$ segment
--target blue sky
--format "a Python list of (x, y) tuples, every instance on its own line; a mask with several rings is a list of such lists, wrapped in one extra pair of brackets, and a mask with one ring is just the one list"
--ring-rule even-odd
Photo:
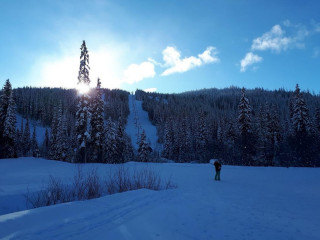
[(43, 86), (76, 88), (81, 42), (86, 40), (90, 58), (90, 77), (94, 86), (97, 77), (101, 77), (102, 87), (117, 88), (133, 91), (138, 88), (153, 91), (173, 93), (212, 87), (223, 88), (231, 85), (250, 88), (261, 87), (268, 89), (294, 89), (296, 83), (300, 84), (301, 88), (318, 94), (320, 90), (320, 1), (316, 0), (303, 1), (297, 0), (271, 0), (267, 1), (253, 0), (225, 0), (195, 1), (183, 0), (159, 1), (145, 0), (134, 1), (130, 0), (106, 1), (101, 0), (81, 1), (66, 1), (0, 0), (1, 5), (0, 26), (0, 82), (2, 86), (7, 78), (11, 80), (13, 87), (32, 86)]

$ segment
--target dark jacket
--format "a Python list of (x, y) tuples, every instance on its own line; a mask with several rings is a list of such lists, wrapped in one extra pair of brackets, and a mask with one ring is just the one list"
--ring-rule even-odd
[(222, 166), (218, 161), (215, 161), (214, 163), (215, 169), (216, 171), (220, 171)]

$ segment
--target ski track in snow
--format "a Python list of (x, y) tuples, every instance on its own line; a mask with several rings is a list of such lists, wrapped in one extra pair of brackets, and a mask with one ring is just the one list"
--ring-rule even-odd
[[(172, 180), (179, 188), (169, 190), (153, 191), (144, 189), (111, 195), (92, 200), (61, 204), (53, 206), (0, 215), (0, 239), (134, 239), (221, 239), (254, 240), (259, 239), (266, 240), (273, 239), (282, 240), (293, 239), (299, 240), (303, 239), (316, 240), (320, 239), (320, 230), (318, 226), (320, 219), (320, 194), (318, 190), (320, 182), (320, 169), (310, 168), (278, 168), (223, 166), (221, 174), (222, 182), (214, 182), (214, 168), (211, 164), (139, 163), (130, 162), (124, 165), (131, 169), (149, 167), (157, 171), (164, 177), (172, 176)], [(17, 159), (0, 159), (0, 198), (14, 194), (24, 194), (28, 185), (34, 190), (39, 189), (44, 179), (50, 174), (67, 179), (71, 178), (77, 166), (73, 164), (34, 158), (21, 158)], [(97, 168), (100, 175), (106, 174), (110, 170), (115, 169), (115, 165), (101, 164), (87, 164), (82, 167), (86, 170)], [(9, 201), (0, 204), (13, 204)]]
[(161, 144), (157, 143), (157, 130), (155, 126), (150, 122), (148, 115), (148, 113), (142, 109), (142, 101), (139, 101), (135, 99), (135, 95), (129, 95), (129, 104), (130, 114), (129, 114), (127, 123), (126, 128), (126, 132), (131, 138), (133, 147), (137, 150), (138, 148), (137, 140), (140, 136), (143, 130), (145, 130), (147, 139), (147, 141), (150, 141), (152, 149), (161, 150)]

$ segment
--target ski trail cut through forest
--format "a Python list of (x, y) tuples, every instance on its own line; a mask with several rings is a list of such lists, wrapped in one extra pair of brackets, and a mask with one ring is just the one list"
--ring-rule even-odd
[[(36, 136), (37, 142), (39, 146), (42, 145), (45, 139), (45, 134), (46, 128), (47, 128), (49, 133), (50, 131), (51, 127), (45, 127), (41, 126), (37, 121), (34, 121), (29, 119), (30, 137), (31, 140), (33, 132), (34, 127), (36, 127)], [(16, 128), (20, 130), (21, 130), (21, 123), (23, 120), (23, 129), (25, 129), (27, 120), (20, 115), (21, 114), (16, 114)]]
[(140, 136), (143, 130), (145, 130), (147, 140), (151, 145), (152, 149), (159, 151), (161, 151), (161, 144), (157, 143), (158, 138), (157, 134), (157, 130), (155, 126), (150, 122), (148, 115), (148, 113), (142, 109), (142, 101), (140, 101), (136, 100), (135, 95), (129, 95), (129, 107), (130, 113), (128, 117), (127, 125), (126, 126), (126, 132), (131, 138), (134, 149), (138, 149), (138, 145), (137, 143)]

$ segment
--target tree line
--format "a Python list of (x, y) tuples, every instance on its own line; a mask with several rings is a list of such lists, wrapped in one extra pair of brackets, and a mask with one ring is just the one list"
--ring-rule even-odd
[(162, 157), (179, 162), (207, 162), (212, 158), (219, 158), (226, 164), (260, 166), (320, 166), (320, 96), (306, 92), (302, 92), (297, 84), (295, 91), (287, 91), (283, 89), (268, 91), (260, 88), (249, 90), (232, 87), (224, 89), (208, 89), (177, 94), (146, 93), (141, 90), (136, 91), (137, 98), (143, 101), (143, 108), (148, 112), (150, 120), (157, 126), (159, 142), (163, 144)]

